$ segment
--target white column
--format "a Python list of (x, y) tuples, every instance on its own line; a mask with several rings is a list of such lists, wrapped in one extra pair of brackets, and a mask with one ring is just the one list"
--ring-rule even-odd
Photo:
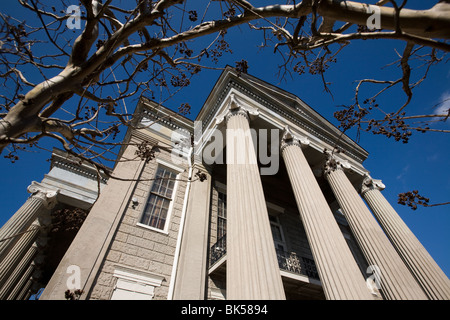
[(16, 298), (16, 300), (29, 300), (29, 299), (31, 296), (31, 290), (33, 283), (34, 283), (32, 278), (30, 278), (25, 284), (22, 289), (21, 291)]
[(4, 257), (0, 262), (0, 289), (5, 284), (23, 257), (33, 244), (35, 240), (41, 229), (41, 227), (38, 221), (35, 221), (28, 229), (24, 234), (20, 236), (18, 240), (13, 247)]
[(375, 270), (381, 271), (381, 293), (386, 299), (393, 300), (418, 300), (427, 299), (427, 297), (404, 263), (375, 219), (350, 181), (345, 174), (341, 165), (336, 159), (330, 157), (325, 171), (325, 175), (357, 241), (369, 265), (374, 266)]
[(0, 259), (2, 259), (12, 247), (19, 237), (13, 237), (27, 230), (35, 220), (47, 210), (53, 208), (56, 203), (57, 191), (47, 189), (36, 182), (34, 182), (27, 188), (31, 195), (18, 211), (10, 218), (0, 230), (0, 239), (9, 239), (0, 242)]
[[(266, 205), (255, 152), (250, 132), (249, 119), (249, 114), (257, 114), (256, 110), (241, 105), (232, 97), (230, 107), (226, 114), (227, 128), (226, 132), (227, 172), (227, 268), (226, 272), (227, 292), (227, 299), (233, 300), (254, 299), (260, 300), (277, 299), (285, 299), (285, 295), (277, 259)], [(219, 122), (225, 117), (221, 117)]]
[(33, 279), (33, 278), (37, 271), (38, 273), (40, 272), (36, 270), (36, 265), (32, 261), (21, 277), (17, 282), (15, 285), (7, 298), (7, 300), (19, 300), (19, 296), (22, 291), (27, 283), (31, 280)]
[(9, 295), (14, 289), (27, 270), (32, 264), (32, 262), (38, 251), (37, 245), (32, 245), (29, 249), (25, 255), (17, 266), (13, 271), (13, 272), (7, 280), (0, 289), (0, 300), (4, 300), (8, 298)]
[(362, 274), (347, 244), (332, 212), (303, 153), (301, 148), (306, 146), (310, 143), (306, 138), (298, 139), (287, 129), (282, 140), (281, 152), (284, 160), (298, 206), (299, 211), (319, 274), (326, 298), (333, 300), (341, 300), (372, 299)]
[(363, 182), (361, 192), (362, 197), (364, 198), (386, 234), (395, 248), (415, 277), (429, 298), (435, 300), (450, 300), (450, 282), (448, 278), (416, 237), (385, 198), (380, 191), (385, 187), (380, 180), (373, 179), (370, 177), (366, 177)]

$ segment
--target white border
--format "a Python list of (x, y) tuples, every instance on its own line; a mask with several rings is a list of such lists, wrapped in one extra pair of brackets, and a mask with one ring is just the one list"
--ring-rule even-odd
[(171, 272), (169, 288), (167, 299), (169, 300), (173, 300), (174, 287), (177, 274), (177, 270), (179, 259), (181, 247), (181, 243), (184, 230), (185, 216), (186, 216), (188, 200), (189, 197), (192, 178), (193, 168), (192, 164), (191, 157), (193, 153), (193, 148), (191, 147), (189, 151), (188, 162), (188, 181), (186, 186), (181, 217), (180, 224), (178, 232), (176, 247), (175, 251), (174, 260), (172, 267), (172, 272)]
[[(176, 200), (176, 194), (178, 190), (179, 179), (181, 174), (186, 170), (169, 162), (165, 160), (160, 159), (156, 159), (157, 166), (155, 171), (155, 175), (157, 170), (161, 166), (165, 167), (169, 169), (177, 171), (178, 173), (175, 178), (176, 179), (173, 190), (171, 199), (168, 210), (165, 224), (164, 229), (160, 229), (138, 222), (136, 224), (137, 226), (154, 231), (168, 235), (168, 231), (172, 214), (174, 203)], [(143, 215), (148, 201), (148, 199), (151, 193), (149, 189), (141, 212), (138, 221), (141, 221)]]

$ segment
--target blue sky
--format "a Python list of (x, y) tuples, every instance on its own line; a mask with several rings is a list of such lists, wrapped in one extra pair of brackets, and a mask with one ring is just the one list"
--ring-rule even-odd
[[(358, 143), (370, 153), (364, 164), (374, 178), (381, 179), (386, 186), (384, 195), (447, 275), (450, 276), (450, 206), (427, 208), (420, 207), (415, 211), (397, 204), (397, 193), (417, 189), (424, 195), (431, 198), (432, 203), (450, 201), (450, 172), (448, 168), (450, 153), (449, 134), (425, 133), (415, 133), (407, 145), (385, 137), (364, 133)], [(277, 76), (278, 66), (282, 61), (269, 49), (260, 51), (255, 47), (262, 43), (261, 34), (248, 32), (248, 27), (242, 26), (226, 34), (234, 53), (224, 55), (216, 67), (223, 67), (244, 59), (248, 61), (250, 74), (292, 93), (298, 96), (331, 122), (337, 125), (337, 121), (332, 117), (338, 105), (351, 104), (354, 96), (355, 80), (366, 78), (385, 78), (394, 79), (399, 76), (399, 70), (396, 66), (381, 68), (397, 58), (396, 50), (401, 53), (405, 44), (393, 41), (360, 41), (352, 43), (337, 56), (337, 63), (332, 64), (325, 75), (330, 84), (333, 96), (324, 92), (321, 77), (306, 74), (281, 81)], [(4, 224), (7, 220), (24, 202), (28, 195), (26, 189), (32, 180), (41, 181), (51, 165), (48, 161), (50, 154), (41, 150), (33, 150), (21, 154), (21, 159), (12, 165), (9, 160), (0, 157), (2, 172), (0, 187), (0, 200), (2, 204), (0, 212), (0, 225)], [(449, 64), (442, 63), (431, 69), (426, 81), (414, 90), (413, 101), (409, 107), (411, 114), (428, 113), (433, 112), (433, 108), (442, 98), (450, 94), (450, 71)], [(222, 70), (204, 70), (191, 80), (191, 85), (165, 104), (165, 106), (176, 110), (182, 102), (188, 102), (192, 107), (191, 117), (194, 119)], [(397, 106), (406, 99), (400, 90), (394, 90), (379, 100), (387, 105)], [(17, 12), (9, 2), (1, 2), (0, 11), (7, 14)], [(408, 7), (425, 8), (433, 1), (417, 1), (408, 1)], [(450, 129), (449, 121), (440, 127)], [(128, 108), (134, 106), (133, 101), (127, 101)], [(349, 132), (349, 136), (355, 140), (355, 132)], [(51, 149), (51, 143), (44, 144)]]

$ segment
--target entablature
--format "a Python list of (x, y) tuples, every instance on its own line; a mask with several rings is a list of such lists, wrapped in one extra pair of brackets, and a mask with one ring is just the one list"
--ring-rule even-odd
[(298, 98), (279, 89), (278, 91), (274, 87), (248, 75), (237, 76), (232, 69), (227, 69), (222, 75), (205, 103), (196, 120), (201, 122), (201, 129), (203, 133), (217, 126), (217, 117), (224, 113), (225, 109), (229, 108), (232, 100), (237, 100), (241, 103), (258, 111), (258, 119), (266, 122), (270, 127), (277, 128), (281, 130), (288, 126), (294, 131), (308, 138), (311, 142), (311, 147), (319, 151), (340, 149), (346, 151), (343, 157), (355, 164), (355, 168), (360, 172), (362, 162), (367, 158), (368, 154), (365, 150)]

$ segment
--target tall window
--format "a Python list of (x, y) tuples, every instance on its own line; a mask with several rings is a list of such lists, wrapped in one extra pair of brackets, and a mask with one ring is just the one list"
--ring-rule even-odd
[(282, 253), (285, 251), (285, 243), (284, 239), (281, 225), (278, 218), (275, 216), (269, 214), (269, 219), (273, 238), (275, 246), (276, 251), (278, 251)]
[(217, 238), (218, 240), (222, 238), (226, 233), (226, 194), (222, 192), (218, 191), (218, 210), (217, 231)]
[(170, 204), (172, 200), (173, 192), (175, 183), (176, 173), (164, 167), (159, 166), (149, 195), (143, 215), (142, 215), (140, 223), (147, 225), (154, 228), (164, 230)]

